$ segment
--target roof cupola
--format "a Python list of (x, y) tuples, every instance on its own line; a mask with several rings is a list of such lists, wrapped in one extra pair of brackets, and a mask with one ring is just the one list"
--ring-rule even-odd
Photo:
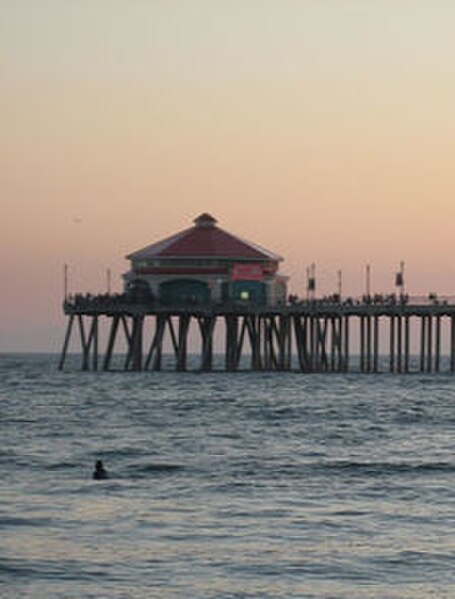
[(202, 213), (202, 214), (195, 218), (193, 222), (194, 222), (196, 227), (207, 228), (213, 227), (216, 225), (217, 221), (208, 213)]

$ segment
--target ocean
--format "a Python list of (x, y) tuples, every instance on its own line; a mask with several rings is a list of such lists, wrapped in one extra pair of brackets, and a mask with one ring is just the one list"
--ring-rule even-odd
[[(1, 355), (0, 360), (0, 592), (1, 598), (96, 598), (275, 599), (279, 598), (356, 599), (453, 599), (455, 595), (455, 377), (448, 374), (435, 375), (258, 373), (81, 372), (74, 367), (58, 373), (56, 355)], [(102, 459), (111, 478), (94, 482), (92, 472), (96, 459)]]

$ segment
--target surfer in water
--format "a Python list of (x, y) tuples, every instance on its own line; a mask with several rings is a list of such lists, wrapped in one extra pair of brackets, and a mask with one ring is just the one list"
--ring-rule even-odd
[(109, 478), (108, 474), (104, 467), (102, 460), (97, 460), (95, 463), (95, 469), (93, 473), (93, 479), (96, 480), (104, 480)]

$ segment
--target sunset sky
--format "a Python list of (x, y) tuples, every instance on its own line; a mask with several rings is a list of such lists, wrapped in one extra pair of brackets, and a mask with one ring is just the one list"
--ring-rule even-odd
[(305, 269), (315, 261), (319, 294), (336, 291), (336, 272), (343, 270), (343, 294), (363, 292), (365, 264), (371, 263), (372, 291), (393, 292), (393, 275), (402, 259), (406, 264), (406, 288), (412, 295), (429, 291), (455, 295), (455, 1), (435, 0), (0, 0), (0, 196), (1, 200), (0, 243), (2, 290), (0, 321), (0, 351), (59, 351), (66, 324), (61, 310), (63, 263), (69, 263), (70, 291), (105, 291), (107, 267), (111, 269), (114, 290), (121, 290), (120, 274), (129, 268), (124, 255), (191, 225), (194, 217), (205, 210), (216, 217), (221, 227), (284, 256), (282, 272), (291, 276), (290, 290), (303, 295)]

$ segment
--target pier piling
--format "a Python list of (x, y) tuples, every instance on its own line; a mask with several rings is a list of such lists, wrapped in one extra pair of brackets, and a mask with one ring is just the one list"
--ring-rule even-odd
[[(230, 306), (173, 307), (140, 305), (99, 305), (86, 302), (82, 307), (66, 302), (65, 309), (68, 318), (63, 345), (58, 367), (64, 369), (71, 343), (79, 342), (82, 370), (111, 370), (114, 362), (113, 357), (120, 347), (124, 347), (124, 370), (140, 371), (145, 370), (160, 371), (163, 367), (164, 347), (171, 348), (171, 353), (166, 363), (171, 365), (173, 358), (175, 371), (186, 371), (189, 367), (189, 344), (190, 330), (199, 337), (200, 343), (199, 370), (210, 371), (216, 367), (214, 350), (218, 324), (221, 319), (225, 327), (224, 366), (225, 371), (236, 371), (243, 368), (259, 371), (346, 372), (356, 367), (349, 357), (359, 354), (358, 371), (364, 373), (378, 373), (383, 368), (393, 373), (411, 373), (411, 330), (418, 334), (415, 343), (419, 350), (417, 370), (423, 373), (441, 372), (445, 366), (451, 372), (455, 372), (455, 305), (399, 305), (343, 304), (327, 305), (313, 301), (301, 305), (265, 308), (246, 305)], [(388, 330), (389, 342), (386, 356), (380, 356), (380, 336)], [(351, 334), (352, 319), (359, 321), (359, 327)], [(106, 340), (105, 352), (101, 351), (101, 338)], [(444, 325), (449, 334), (442, 334)], [(443, 355), (448, 355), (448, 361), (443, 361)]]

